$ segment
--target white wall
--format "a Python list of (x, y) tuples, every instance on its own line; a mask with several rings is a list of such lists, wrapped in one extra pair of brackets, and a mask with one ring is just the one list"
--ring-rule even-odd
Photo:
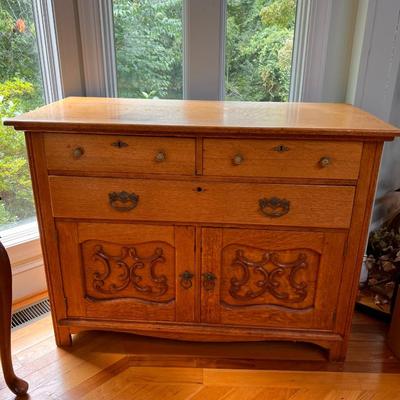
[[(359, 5), (357, 22), (353, 44), (352, 59), (350, 70), (347, 96), (346, 100), (384, 120), (400, 126), (400, 31), (400, 0), (360, 0)], [(379, 177), (374, 212), (372, 220), (373, 227), (381, 223), (392, 212), (393, 204), (391, 198), (383, 199), (385, 194), (400, 187), (400, 139), (385, 144)]]

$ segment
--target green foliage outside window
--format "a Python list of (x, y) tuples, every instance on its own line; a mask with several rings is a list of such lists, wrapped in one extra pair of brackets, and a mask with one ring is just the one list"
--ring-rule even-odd
[[(226, 70), (225, 79), (226, 99), (231, 100), (260, 101), (287, 101), (289, 92), (296, 7), (296, 0), (227, 0), (226, 57)], [(119, 97), (164, 98), (182, 98), (183, 88), (183, 47), (182, 8), (183, 0), (114, 0), (113, 4), (118, 93)]]
[(227, 0), (226, 68), (225, 79), (226, 99), (231, 100), (260, 101), (287, 101), (289, 93), (292, 55), (296, 8), (296, 0)]
[(119, 97), (148, 98), (156, 97), (177, 99), (182, 98), (183, 88), (182, 7), (182, 0), (113, 0), (113, 6), (118, 92)]
[[(35, 108), (43, 103), (42, 87), (37, 52), (35, 27), (33, 20), (31, 0), (22, 0), (14, 1), (0, 0), (0, 116), (1, 120)], [(0, 131), (0, 231), (4, 225), (17, 222), (35, 215), (30, 178), (23, 134), (1, 124)]]

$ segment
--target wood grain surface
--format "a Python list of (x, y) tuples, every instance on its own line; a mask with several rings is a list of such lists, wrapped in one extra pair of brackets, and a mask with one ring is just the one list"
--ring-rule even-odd
[[(362, 147), (362, 143), (358, 142), (289, 141), (285, 140), (278, 141), (264, 140), (236, 140), (204, 139), (203, 168), (204, 175), (236, 177), (238, 176), (257, 177), (332, 179), (358, 179)], [(235, 164), (235, 157), (240, 157), (238, 161), (242, 160), (239, 164)], [(321, 164), (323, 160), (327, 161), (327, 165)]]
[(248, 134), (252, 135), (298, 137), (303, 135), (314, 139), (320, 136), (336, 136), (336, 138), (366, 138), (370, 137), (381, 140), (391, 140), (395, 136), (400, 135), (400, 130), (359, 109), (347, 104), (307, 103), (218, 102), (214, 101), (172, 100), (155, 100), (108, 98), (71, 97), (5, 121), (5, 125), (13, 125), (16, 129), (43, 131), (107, 132), (120, 133), (124, 132), (135, 133), (164, 132), (172, 135), (180, 133), (203, 133), (233, 136)]
[[(91, 135), (45, 134), (44, 141), (48, 169), (73, 171), (104, 172), (142, 173), (157, 174), (172, 174), (195, 175), (195, 139), (144, 137), (132, 137), (112, 135), (99, 136)], [(82, 151), (82, 156), (74, 157), (74, 151)]]
[[(212, 271), (217, 277), (218, 289), (202, 293), (203, 321), (231, 325), (259, 326), (283, 328), (313, 329), (332, 330), (340, 281), (340, 274), (343, 263), (343, 254), (346, 237), (345, 233), (295, 232), (267, 232), (259, 230), (203, 228), (204, 241), (203, 254), (205, 258), (202, 266), (203, 272)], [(290, 266), (294, 264), (299, 255), (304, 256), (304, 262), (301, 267), (293, 276), (293, 282), (288, 276), (292, 270)], [(247, 275), (249, 280), (241, 283), (238, 291), (232, 291), (235, 287), (231, 280), (241, 281)], [(243, 258), (248, 260), (247, 266), (236, 259), (239, 250)], [(214, 240), (220, 235), (223, 240)], [(211, 307), (212, 313), (207, 312)]]
[[(202, 182), (200, 186), (196, 181), (161, 180), (88, 178), (56, 176), (49, 176), (53, 212), (55, 217), (72, 218), (85, 218), (147, 221), (215, 223), (236, 223), (279, 226), (295, 226), (335, 228), (348, 228), (350, 223), (354, 192), (354, 187), (337, 186), (275, 185), (248, 183)], [(120, 212), (111, 207), (109, 201), (109, 193), (122, 191), (136, 194), (139, 198), (138, 206), (127, 212)], [(285, 199), (290, 202), (289, 212), (281, 217), (268, 217), (261, 212), (259, 202), (263, 198), (274, 198)]]

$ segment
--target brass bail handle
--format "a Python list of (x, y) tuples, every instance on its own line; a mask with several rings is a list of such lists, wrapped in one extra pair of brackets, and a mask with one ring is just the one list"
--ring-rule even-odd
[(202, 274), (203, 280), (203, 288), (208, 291), (211, 290), (212, 290), (216, 287), (215, 286), (217, 278), (216, 275), (211, 272), (206, 272)]
[(262, 214), (268, 217), (275, 218), (281, 217), (287, 214), (290, 210), (290, 201), (276, 197), (269, 198), (263, 198), (259, 200), (259, 208)]
[(185, 289), (190, 289), (193, 285), (192, 278), (193, 280), (194, 275), (193, 273), (187, 270), (186, 270), (180, 275), (178, 276), (182, 279), (180, 279), (180, 285)]
[(124, 191), (120, 192), (109, 192), (109, 203), (112, 208), (117, 211), (122, 212), (126, 212), (131, 210), (135, 208), (138, 204), (139, 200), (139, 196), (134, 193), (130, 193)]

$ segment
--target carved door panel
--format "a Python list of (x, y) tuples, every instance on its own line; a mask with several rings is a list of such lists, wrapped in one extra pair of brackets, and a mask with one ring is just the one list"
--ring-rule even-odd
[(194, 321), (194, 294), (196, 289), (194, 279), (194, 227), (157, 226), (129, 224), (111, 224), (58, 222), (57, 227), (59, 235), (61, 264), (67, 307), (68, 317), (84, 317), (105, 319), (179, 321)]
[(203, 322), (239, 325), (274, 327), (332, 329), (343, 263), (343, 256), (346, 234), (339, 232), (307, 232), (204, 228), (202, 232), (202, 300), (201, 317)]

